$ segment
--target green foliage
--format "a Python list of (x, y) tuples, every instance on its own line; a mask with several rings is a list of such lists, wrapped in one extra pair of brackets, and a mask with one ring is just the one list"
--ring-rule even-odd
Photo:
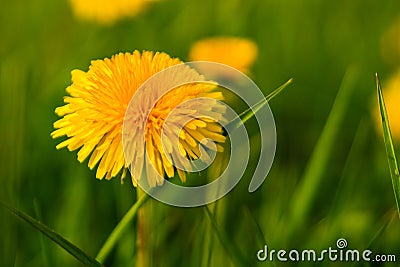
[(327, 169), (327, 165), (330, 159), (329, 157), (334, 147), (338, 133), (342, 127), (342, 123), (348, 110), (352, 93), (354, 89), (358, 76), (357, 70), (354, 67), (347, 70), (328, 118), (311, 156), (310, 160), (307, 164), (305, 172), (293, 197), (293, 205), (291, 210), (290, 219), (292, 224), (291, 229), (292, 232), (296, 232), (306, 219), (311, 208), (314, 202), (314, 198), (322, 183), (324, 178), (324, 173)]
[[(57, 119), (53, 109), (60, 106), (73, 69), (87, 70), (91, 60), (109, 57), (115, 53), (142, 50), (163, 51), (187, 61), (191, 43), (204, 37), (230, 35), (247, 37), (258, 43), (259, 55), (249, 75), (266, 95), (289, 77), (295, 79), (290, 89), (269, 103), (274, 114), (278, 141), (274, 164), (266, 181), (256, 192), (249, 194), (247, 190), (257, 158), (259, 141), (253, 117), (246, 122), (252, 148), (249, 169), (237, 187), (205, 212), (204, 207), (189, 209), (169, 207), (150, 198), (145, 204), (153, 207), (151, 219), (147, 223), (150, 230), (148, 247), (155, 266), (241, 266), (244, 262), (250, 266), (287, 266), (280, 262), (257, 262), (256, 253), (266, 241), (271, 249), (309, 248), (322, 249), (335, 246), (337, 238), (346, 238), (351, 248), (370, 249), (375, 252), (398, 254), (400, 230), (399, 218), (392, 216), (395, 205), (392, 186), (398, 203), (399, 193), (394, 151), (398, 144), (389, 141), (387, 120), (383, 120), (388, 157), (384, 153), (381, 133), (376, 131), (372, 110), (377, 103), (371, 74), (379, 70), (383, 82), (400, 67), (383, 61), (381, 54), (381, 36), (399, 15), (400, 4), (398, 0), (379, 1), (369, 0), (308, 1), (238, 0), (174, 0), (154, 1), (142, 14), (107, 26), (74, 18), (68, 1), (5, 1), (0, 12), (0, 200), (29, 214), (34, 214), (77, 247), (84, 248), (86, 255), (94, 255), (102, 250), (96, 258), (106, 266), (133, 266), (136, 262), (136, 207), (131, 207), (136, 200), (136, 191), (128, 179), (122, 185), (119, 179), (101, 181), (95, 180), (95, 173), (76, 160), (76, 152), (54, 149), (59, 140), (51, 140), (52, 123)], [(0, 266), (83, 266), (76, 259), (42, 235), (20, 223), (5, 209), (0, 209)], [(133, 209), (124, 227), (110, 235), (129, 209)], [(205, 173), (191, 175), (188, 179), (197, 181), (206, 177)], [(341, 266), (340, 262), (323, 262), (324, 266)], [(387, 159), (393, 175), (390, 183)], [(357, 73), (347, 66), (358, 66)], [(289, 265), (309, 265), (300, 262)], [(107, 239), (111, 245), (102, 246)]]
[(25, 213), (17, 209), (12, 207), (6, 203), (0, 202), (0, 205), (7, 209), (12, 213), (30, 225), (38, 231), (60, 246), (74, 257), (83, 264), (87, 266), (95, 266), (99, 267), (103, 266), (97, 261), (88, 255), (80, 249), (70, 242), (56, 232), (37, 220)]

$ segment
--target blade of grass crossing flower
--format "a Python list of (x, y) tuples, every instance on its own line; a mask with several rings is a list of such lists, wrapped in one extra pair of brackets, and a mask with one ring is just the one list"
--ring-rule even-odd
[(244, 258), (241, 255), (239, 251), (234, 245), (232, 242), (230, 242), (227, 236), (218, 225), (218, 224), (215, 218), (211, 212), (208, 206), (204, 206), (204, 210), (207, 216), (211, 223), (212, 227), (221, 243), (225, 249), (232, 260), (235, 266), (248, 266), (248, 264)]
[(292, 78), (290, 79), (282, 85), (276, 89), (268, 95), (262, 100), (255, 104), (254, 107), (250, 108), (249, 108), (240, 114), (239, 116), (242, 120), (238, 123), (244, 123), (247, 121), (265, 105), (271, 100), (285, 89), (288, 85), (292, 83), (293, 79)]
[(335, 139), (341, 128), (340, 125), (345, 117), (347, 108), (349, 106), (351, 94), (354, 88), (358, 75), (357, 68), (351, 67), (346, 71), (337, 95), (327, 121), (314, 149), (299, 186), (293, 197), (292, 204), (293, 202), (292, 208), (290, 211), (290, 217), (291, 227), (289, 236), (296, 232), (305, 220), (312, 206), (313, 201), (323, 178), (324, 171), (328, 162), (329, 156), (334, 147)]
[(126, 229), (126, 228), (130, 226), (130, 222), (135, 218), (140, 207), (149, 199), (148, 194), (143, 194), (141, 198), (138, 199), (128, 211), (117, 225), (113, 230), (97, 254), (96, 259), (100, 262), (104, 262), (104, 261), (114, 247), (119, 238), (120, 238)]
[(272, 92), (253, 106), (248, 108), (239, 115), (239, 117), (229, 122), (226, 126), (227, 128), (232, 127), (237, 128), (242, 124), (246, 122), (251, 118), (264, 106), (271, 100), (283, 91), (288, 85), (292, 83), (293, 79), (293, 78), (289, 79), (289, 80), (279, 87)]
[(389, 123), (383, 96), (378, 76), (376, 73), (376, 81), (379, 105), (382, 122), (383, 132), (384, 141), (388, 160), (391, 177), (392, 184), (394, 192), (397, 208), (398, 213), (400, 218), (400, 178), (399, 169), (394, 149)]
[(93, 258), (88, 255), (76, 246), (67, 240), (59, 234), (42, 223), (25, 213), (3, 202), (0, 202), (0, 205), (4, 207), (12, 213), (30, 225), (38, 231), (60, 246), (79, 261), (83, 264), (87, 266), (102, 266), (102, 264), (97, 261)]

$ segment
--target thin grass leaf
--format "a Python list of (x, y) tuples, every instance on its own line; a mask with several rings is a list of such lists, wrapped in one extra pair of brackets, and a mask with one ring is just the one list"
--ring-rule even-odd
[(70, 254), (75, 257), (78, 261), (87, 266), (93, 266), (100, 267), (103, 265), (97, 261), (93, 258), (88, 255), (76, 246), (56, 232), (37, 220), (25, 213), (3, 202), (0, 202), (1, 207), (2, 206), (21, 219), (30, 225), (35, 229), (40, 232), (65, 250)]
[(249, 108), (239, 115), (242, 119), (242, 123), (244, 123), (252, 117), (264, 106), (271, 100), (283, 91), (288, 85), (292, 83), (293, 79), (294, 78), (290, 78), (289, 80), (279, 87), (272, 92), (263, 99), (261, 100), (257, 103), (251, 108)]
[(236, 266), (249, 266), (246, 260), (241, 255), (239, 251), (227, 237), (227, 236), (218, 225), (216, 220), (212, 214), (208, 206), (204, 206), (204, 210), (211, 223), (212, 227), (221, 243), (225, 249), (235, 265)]
[(344, 76), (336, 98), (327, 121), (321, 134), (313, 151), (310, 159), (300, 183), (299, 187), (295, 193), (292, 202), (293, 204), (289, 214), (291, 225), (289, 236), (296, 232), (306, 219), (308, 215), (317, 192), (323, 178), (324, 172), (335, 143), (335, 139), (341, 129), (340, 125), (345, 117), (350, 101), (351, 94), (354, 88), (358, 75), (357, 69), (353, 68), (349, 68), (346, 72)]
[(398, 213), (400, 218), (400, 178), (399, 169), (395, 153), (394, 148), (392, 137), (389, 124), (388, 117), (382, 92), (381, 87), (378, 76), (376, 73), (376, 82), (378, 97), (379, 107), (382, 121), (383, 133), (384, 140), (389, 166), (391, 177), (392, 184), (394, 192), (397, 208)]
[(391, 223), (393, 222), (396, 215), (393, 208), (389, 213), (384, 216), (383, 216), (382, 220), (384, 221), (377, 231), (373, 236), (368, 244), (367, 248), (371, 248), (374, 243), (379, 239), (386, 230)]
[(288, 85), (292, 83), (293, 79), (294, 78), (290, 78), (289, 80), (279, 87), (272, 92), (263, 99), (256, 103), (254, 106), (250, 107), (244, 111), (235, 119), (229, 122), (225, 127), (229, 128), (230, 127), (238, 128), (238, 127), (246, 122), (251, 118), (264, 106), (271, 100), (283, 91)]
[[(388, 226), (392, 224), (395, 218), (396, 216), (397, 218), (397, 211), (396, 211), (393, 209), (383, 216), (381, 225), (374, 234), (366, 247), (367, 248), (371, 249), (375, 242), (379, 240), (385, 232), (387, 230)], [(355, 262), (350, 266), (358, 266), (360, 265), (356, 262)], [(370, 265), (364, 265), (367, 266), (372, 266)]]
[(263, 232), (262, 228), (248, 207), (245, 206), (243, 207), (244, 219), (246, 222), (250, 227), (249, 228), (253, 229), (256, 231), (256, 235), (257, 245), (261, 246), (260, 247), (265, 245), (267, 242), (265, 238), (264, 232)]

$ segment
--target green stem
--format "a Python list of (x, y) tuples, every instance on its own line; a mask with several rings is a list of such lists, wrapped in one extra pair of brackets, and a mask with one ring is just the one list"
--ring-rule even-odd
[[(152, 205), (148, 205), (139, 210), (138, 215), (137, 223), (136, 258), (136, 267), (142, 267), (153, 266), (149, 250), (148, 244), (150, 243), (149, 238), (150, 228), (149, 224), (153, 221), (152, 217), (153, 213), (153, 209)], [(138, 189), (137, 193), (139, 199), (148, 194), (139, 188)], [(153, 203), (148, 203), (151, 204)]]
[(115, 245), (118, 240), (130, 224), (137, 214), (139, 209), (149, 198), (147, 194), (143, 194), (132, 206), (117, 225), (111, 233), (99, 251), (96, 257), (96, 261), (97, 260), (100, 262), (104, 262), (104, 261), (107, 257)]

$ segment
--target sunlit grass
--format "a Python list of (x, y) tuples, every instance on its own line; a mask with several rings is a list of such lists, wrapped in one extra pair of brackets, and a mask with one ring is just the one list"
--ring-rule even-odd
[[(100, 250), (114, 228), (136, 200), (136, 192), (130, 183), (98, 181), (84, 164), (77, 164), (75, 156), (65, 151), (58, 153), (54, 148), (57, 142), (48, 138), (56, 117), (53, 113), (54, 108), (61, 105), (65, 87), (70, 83), (70, 71), (74, 68), (86, 68), (92, 59), (100, 59), (119, 52), (131, 52), (136, 49), (164, 51), (188, 61), (189, 48), (195, 41), (209, 37), (225, 35), (249, 38), (258, 44), (258, 56), (251, 70), (251, 77), (266, 95), (289, 77), (294, 77), (293, 85), (270, 103), (277, 127), (277, 152), (270, 174), (262, 186), (252, 194), (248, 193), (249, 175), (228, 195), (209, 208), (211, 217), (201, 208), (185, 209), (166, 206), (151, 199), (144, 205), (152, 205), (154, 213), (149, 225), (151, 243), (148, 247), (155, 266), (241, 266), (240, 257), (251, 266), (289, 266), (279, 262), (258, 262), (255, 255), (265, 242), (272, 248), (312, 247), (323, 248), (335, 245), (337, 238), (346, 237), (351, 248), (371, 248), (374, 252), (397, 253), (400, 246), (400, 225), (396, 209), (396, 176), (394, 161), (397, 145), (390, 145), (387, 133), (383, 143), (381, 135), (375, 133), (370, 112), (371, 97), (377, 102), (372, 75), (377, 69), (384, 80), (400, 66), (386, 65), (380, 55), (378, 40), (399, 14), (399, 0), (354, 2), (304, 1), (199, 1), (167, 0), (158, 2), (135, 18), (125, 19), (106, 27), (76, 20), (67, 2), (35, 1), (31, 2), (8, 1), (1, 10), (0, 77), (0, 200), (38, 219), (93, 258)], [(0, 208), (0, 266), (83, 266), (79, 261), (4, 209)], [(99, 258), (107, 266), (134, 266), (136, 262), (136, 239), (137, 221), (133, 219), (109, 251)], [(343, 78), (347, 65), (358, 65), (358, 74), (349, 70)], [(343, 107), (333, 104), (336, 99), (345, 99)], [(255, 135), (250, 118), (248, 131)], [(324, 265), (341, 266), (336, 263), (324, 262)], [(341, 82), (343, 91), (337, 95)], [(222, 240), (214, 229), (223, 234)], [(226, 242), (234, 247), (227, 249)], [(389, 154), (385, 155), (385, 143)], [(394, 175), (390, 180), (390, 169)]]
[(380, 83), (378, 78), (378, 74), (376, 74), (376, 80), (378, 97), (379, 107), (380, 112), (382, 120), (383, 134), (386, 151), (388, 160), (391, 178), (396, 203), (398, 212), (400, 219), (400, 175), (393, 142), (389, 124), (388, 117), (382, 92)]

